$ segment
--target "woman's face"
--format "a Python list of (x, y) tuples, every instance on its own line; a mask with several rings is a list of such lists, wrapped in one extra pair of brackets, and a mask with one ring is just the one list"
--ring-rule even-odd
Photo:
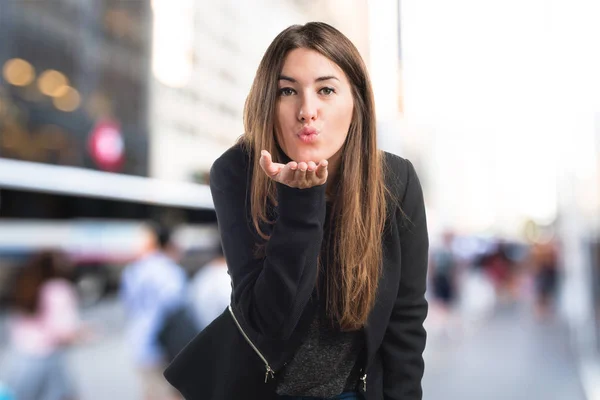
[(337, 164), (340, 150), (346, 139), (352, 118), (354, 103), (351, 87), (342, 69), (332, 61), (314, 50), (299, 48), (289, 52), (285, 60), (279, 80), (279, 86), (276, 110), (276, 131), (279, 144), (288, 157), (294, 161), (316, 162), (326, 159), (331, 163)]

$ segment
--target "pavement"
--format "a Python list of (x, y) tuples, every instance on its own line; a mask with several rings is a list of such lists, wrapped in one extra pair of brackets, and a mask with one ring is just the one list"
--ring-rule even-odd
[(425, 400), (459, 399), (466, 400), (586, 400), (578, 373), (577, 361), (571, 349), (568, 333), (564, 324), (558, 319), (541, 322), (534, 319), (529, 308), (521, 304), (497, 307), (487, 319), (465, 334), (458, 334), (454, 337), (441, 335), (428, 341), (428, 348), (426, 352), (426, 371), (423, 383)]

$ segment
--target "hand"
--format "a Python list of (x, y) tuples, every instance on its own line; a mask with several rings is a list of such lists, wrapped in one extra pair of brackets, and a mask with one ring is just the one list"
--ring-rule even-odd
[(292, 161), (286, 164), (274, 163), (269, 152), (265, 150), (261, 151), (260, 165), (263, 170), (269, 177), (275, 181), (286, 185), (290, 187), (304, 189), (324, 184), (327, 180), (328, 174), (327, 166), (329, 161), (325, 160), (320, 161), (318, 165), (312, 161), (306, 162), (298, 162)]

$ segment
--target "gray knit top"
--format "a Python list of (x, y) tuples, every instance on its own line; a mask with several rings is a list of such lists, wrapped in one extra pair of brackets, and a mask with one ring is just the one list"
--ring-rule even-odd
[(307, 338), (283, 371), (276, 390), (279, 395), (331, 398), (336, 396), (345, 391), (356, 391), (360, 376), (360, 366), (357, 361), (364, 342), (362, 330), (350, 332), (342, 332), (331, 325), (320, 311), (316, 316), (311, 325)]

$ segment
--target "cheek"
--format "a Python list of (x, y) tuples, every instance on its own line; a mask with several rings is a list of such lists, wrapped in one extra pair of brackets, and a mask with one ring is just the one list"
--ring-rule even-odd
[(293, 112), (289, 104), (282, 103), (280, 102), (277, 106), (277, 111), (275, 121), (276, 127), (275, 131), (278, 143), (287, 154), (289, 155), (290, 148), (288, 148), (290, 143), (291, 137), (293, 133), (293, 121)]
[(293, 113), (292, 108), (288, 102), (281, 102), (277, 107), (277, 111), (276, 122), (279, 134), (283, 134), (284, 136), (289, 134), (290, 126), (293, 120)]
[(353, 103), (352, 102), (345, 104), (339, 109), (339, 113), (337, 113), (335, 120), (336, 129), (336, 133), (339, 135), (339, 139), (343, 141), (346, 137), (348, 133), (349, 128), (352, 121), (353, 111)]

